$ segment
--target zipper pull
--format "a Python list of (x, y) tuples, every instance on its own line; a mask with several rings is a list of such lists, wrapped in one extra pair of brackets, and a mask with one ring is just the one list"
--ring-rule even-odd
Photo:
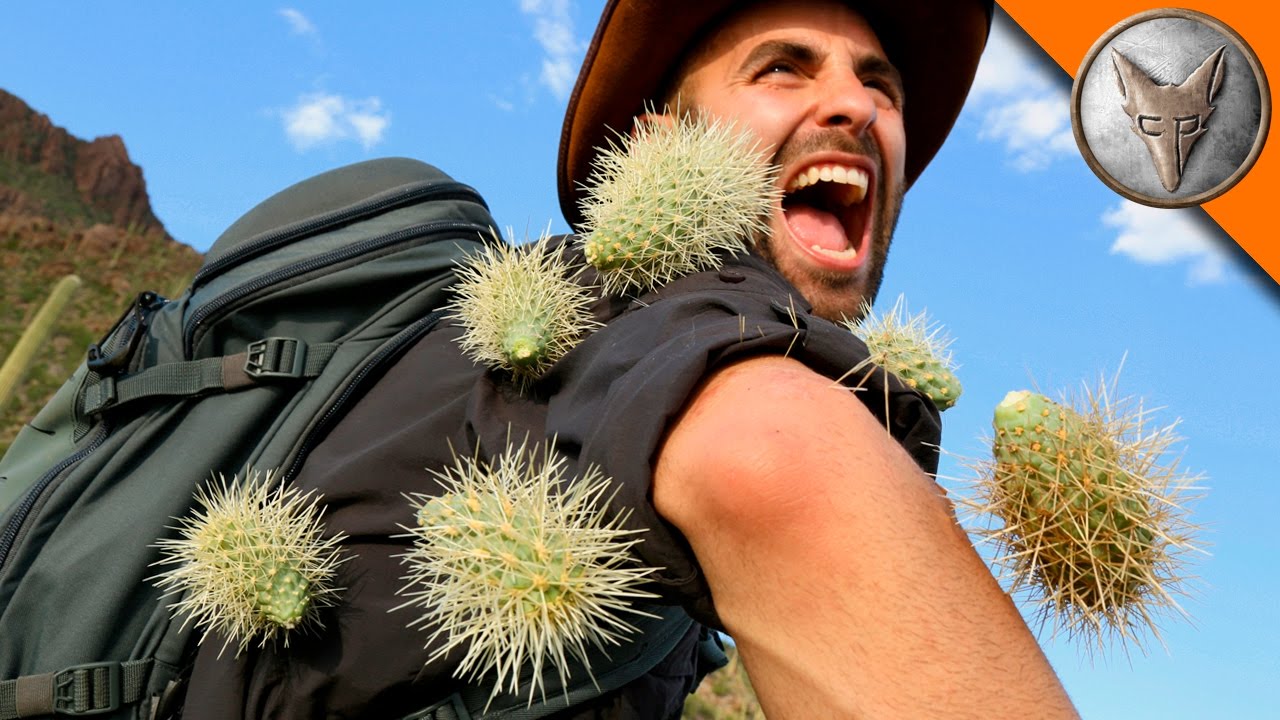
[(88, 349), (86, 362), (89, 370), (103, 376), (116, 374), (126, 366), (144, 335), (151, 315), (154, 311), (167, 304), (168, 300), (152, 291), (142, 291), (115, 324), (98, 343), (91, 344)]

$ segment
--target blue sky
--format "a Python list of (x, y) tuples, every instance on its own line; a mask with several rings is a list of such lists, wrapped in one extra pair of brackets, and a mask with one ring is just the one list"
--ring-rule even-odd
[[(1203, 475), (1208, 494), (1193, 510), (1211, 554), (1196, 563), (1196, 597), (1184, 603), (1196, 624), (1170, 618), (1151, 654), (1091, 659), (1068, 641), (1044, 639), (1045, 650), (1086, 718), (1256, 718), (1280, 716), (1274, 685), (1280, 674), (1280, 625), (1277, 619), (1280, 490), (1275, 465), (1280, 456), (1279, 386), (1273, 381), (1280, 340), (1277, 286), (1200, 211), (1152, 210), (1121, 200), (1096, 179), (1075, 150), (1068, 117), (1069, 79), (1006, 19), (999, 21), (972, 97), (943, 152), (907, 196), (879, 304), (886, 307), (901, 293), (948, 328), (966, 391), (958, 406), (946, 413), (945, 451), (957, 456), (980, 458), (992, 408), (1009, 390), (1036, 387), (1053, 396), (1114, 373), (1123, 359), (1120, 392), (1142, 397), (1165, 424), (1180, 418), (1182, 468)], [(564, 105), (601, 2), (490, 0), (472, 3), (303, 4), (7, 3), (5, 43), (0, 43), (0, 85), (82, 138), (119, 133), (145, 174), (154, 210), (175, 237), (203, 250), (241, 213), (272, 193), (317, 172), (375, 156), (404, 155), (429, 161), (482, 190), (500, 223), (523, 237), (547, 226), (563, 232), (554, 183), (555, 154)], [(944, 475), (967, 476), (958, 461), (946, 461)]]

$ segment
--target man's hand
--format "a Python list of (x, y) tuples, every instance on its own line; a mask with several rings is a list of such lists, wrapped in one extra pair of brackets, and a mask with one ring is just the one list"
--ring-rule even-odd
[(704, 383), (671, 429), (657, 459), (653, 494), (658, 511), (685, 534), (706, 574), (720, 618), (737, 643), (761, 703), (771, 718), (1075, 718), (1069, 699), (1011, 601), (999, 587), (957, 524), (942, 490), (920, 470), (854, 395), (792, 360), (762, 356), (722, 368)]

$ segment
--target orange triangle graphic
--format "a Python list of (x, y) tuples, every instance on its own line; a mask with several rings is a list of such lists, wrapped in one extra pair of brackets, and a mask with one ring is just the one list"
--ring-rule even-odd
[[(1176, 6), (1205, 13), (1230, 26), (1248, 43), (1260, 60), (1272, 92), (1273, 109), (1267, 143), (1253, 168), (1233, 189), (1201, 207), (1274, 279), (1280, 282), (1280, 138), (1274, 137), (1276, 81), (1280, 81), (1280, 5), (1252, 0), (1180, 0)], [(1070, 3), (1048, 3), (1041, 0), (1000, 0), (999, 4), (1022, 29), (1033, 39), (1073, 78), (1093, 44), (1116, 24), (1139, 12), (1173, 6), (1135, 0), (1080, 0)]]

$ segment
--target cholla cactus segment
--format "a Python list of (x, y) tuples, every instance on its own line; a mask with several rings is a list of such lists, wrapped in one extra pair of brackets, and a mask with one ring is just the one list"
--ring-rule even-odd
[(591, 183), (581, 205), (587, 226), (582, 243), (587, 261), (599, 270), (606, 293), (616, 294), (633, 289), (645, 291), (688, 273), (718, 267), (721, 261), (716, 252), (744, 252), (757, 233), (768, 232), (768, 215), (780, 196), (773, 173), (754, 140), (727, 123), (681, 113), (679, 120), (637, 122), (634, 132), (600, 153), (595, 161)]
[(459, 344), (475, 362), (509, 371), (521, 380), (535, 380), (575, 345), (584, 334), (599, 326), (588, 311), (592, 298), (590, 292), (570, 277), (570, 269), (544, 236), (531, 245), (516, 247), (500, 242), (488, 247), (460, 270), (455, 300), (446, 307), (465, 329)]
[(412, 496), (417, 525), (408, 529), (414, 538), (413, 549), (403, 557), (409, 571), (401, 594), (407, 598), (405, 605), (423, 612), (410, 626), (428, 626), (439, 645), (432, 661), (459, 647), (467, 650), (454, 675), (473, 680), (492, 672), (496, 679), (491, 699), (501, 692), (518, 693), (521, 668), (532, 667), (529, 703), (543, 688), (543, 673), (549, 663), (566, 683), (570, 656), (586, 662), (588, 645), (614, 644), (636, 630), (622, 616), (638, 612), (631, 603), (654, 595), (637, 589), (654, 570), (638, 566), (628, 550), (641, 540), (620, 527), (625, 515), (606, 521), (599, 508), (607, 501), (608, 480), (595, 469), (570, 483), (562, 457), (513, 445), (491, 463), (457, 457), (453, 466), (435, 474), (447, 492), (439, 497)]
[(1186, 615), (1173, 596), (1183, 593), (1188, 552), (1196, 549), (1192, 539), (1196, 528), (1188, 521), (1185, 506), (1193, 479), (1177, 471), (1177, 461), (1163, 462), (1174, 441), (1173, 425), (1151, 429), (1147, 413), (1133, 400), (1113, 401), (1105, 383), (1096, 391), (1088, 391), (1082, 409), (1027, 391), (1010, 392), (995, 410), (992, 461), (981, 466), (973, 508), (996, 518), (1000, 523), (973, 531), (996, 542), (998, 564), (1003, 566), (1014, 590), (1030, 589), (1037, 598), (1042, 621), (1053, 619), (1055, 628), (1092, 641), (1087, 644), (1104, 650), (1108, 639), (1131, 640), (1141, 648), (1148, 631), (1158, 637), (1156, 619), (1164, 610)]
[(196, 494), (197, 507), (192, 516), (179, 520), (179, 537), (159, 540), (162, 557), (156, 564), (170, 567), (152, 579), (171, 596), (182, 598), (170, 608), (203, 630), (202, 643), (211, 635), (223, 636), (223, 649), (234, 643), (242, 653), (256, 638), (261, 646), (281, 635), (287, 647), (289, 632), (311, 625), (319, 626), (317, 610), (333, 604), (333, 598), (340, 590), (332, 585), (340, 560), (338, 546), (344, 538), (341, 534), (324, 538), (318, 496), (274, 483), (272, 473), (252, 472), (245, 481), (220, 475), (207, 487), (201, 487)]
[(870, 352), (870, 357), (851, 370), (852, 375), (873, 365), (893, 373), (908, 385), (930, 398), (941, 412), (953, 407), (962, 393), (962, 387), (954, 372), (955, 366), (948, 348), (952, 341), (946, 337), (941, 327), (929, 320), (925, 311), (912, 316), (908, 311), (903, 296), (899, 296), (893, 307), (883, 315), (873, 314), (868, 304), (864, 306), (863, 319), (859, 322), (846, 322), (846, 327), (866, 344)]

